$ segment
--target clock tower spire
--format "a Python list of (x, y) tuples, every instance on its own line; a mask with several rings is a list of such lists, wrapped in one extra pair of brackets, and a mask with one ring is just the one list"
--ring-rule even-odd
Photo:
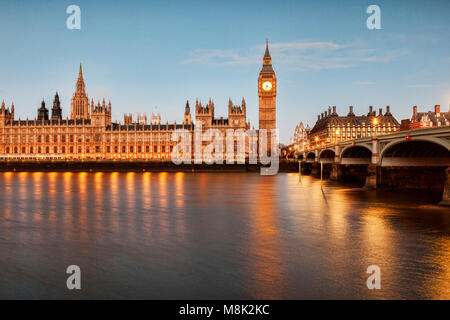
[(259, 129), (266, 129), (268, 136), (268, 150), (270, 150), (270, 142), (271, 130), (276, 128), (276, 104), (277, 82), (276, 76), (272, 66), (272, 59), (269, 50), (268, 39), (266, 39), (266, 48), (263, 60), (263, 65), (258, 78), (259, 111)]

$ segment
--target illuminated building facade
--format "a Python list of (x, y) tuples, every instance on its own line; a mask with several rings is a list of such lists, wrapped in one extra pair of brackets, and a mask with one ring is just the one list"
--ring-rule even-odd
[[(50, 112), (43, 100), (34, 120), (15, 120), (14, 113), (14, 103), (9, 107), (2, 103), (0, 111), (0, 157), (4, 159), (79, 159), (170, 159), (172, 149), (179, 142), (172, 142), (171, 137), (173, 132), (178, 129), (183, 129), (193, 133), (194, 129), (189, 102), (186, 103), (182, 123), (162, 123), (160, 114), (153, 114), (148, 125), (146, 115), (138, 115), (137, 122), (133, 121), (132, 114), (125, 114), (123, 124), (111, 120), (111, 102), (106, 103), (105, 99), (95, 104), (93, 98), (89, 103), (81, 65), (75, 90), (71, 102), (70, 118), (63, 119), (60, 101), (58, 93), (54, 96), (53, 106)], [(217, 129), (224, 135), (227, 129), (250, 129), (250, 124), (246, 118), (247, 110), (244, 98), (241, 105), (234, 105), (230, 98), (228, 105), (228, 118), (215, 118), (215, 112), (214, 102), (210, 99), (208, 104), (202, 105), (201, 101), (196, 100), (195, 111), (196, 122), (202, 124), (202, 130)], [(260, 120), (264, 119), (260, 124), (269, 129), (275, 127), (275, 95), (276, 81), (271, 64), (271, 59), (266, 47), (263, 70), (268, 76), (263, 84), (259, 80), (260, 106)], [(266, 86), (269, 81), (272, 85), (270, 89)], [(261, 98), (261, 90), (266, 91)], [(265, 82), (266, 89), (261, 89)]]
[(169, 159), (171, 151), (175, 142), (170, 142), (172, 132), (176, 129), (182, 129), (193, 130), (193, 125), (191, 121), (186, 121), (181, 124), (171, 123), (161, 124), (161, 122), (147, 124), (145, 116), (139, 115), (137, 122), (133, 122), (131, 115), (124, 115), (124, 124), (111, 121), (111, 101), (107, 104), (104, 99), (95, 104), (93, 100), (89, 103), (81, 66), (80, 69), (75, 92), (72, 98), (70, 118), (63, 119), (58, 92), (55, 96), (51, 113), (51, 115), (43, 100), (34, 120), (14, 120), (14, 105), (8, 108), (2, 103), (0, 111), (0, 154), (3, 158), (38, 159)]
[(315, 125), (311, 130), (309, 134), (309, 145), (312, 146), (319, 144), (323, 144), (334, 143), (349, 140), (372, 136), (392, 133), (398, 131), (400, 127), (399, 123), (393, 116), (390, 111), (390, 107), (388, 105), (384, 114), (380, 107), (378, 116), (371, 105), (367, 115), (356, 116), (353, 111), (353, 107), (349, 106), (349, 113), (345, 116), (339, 116), (336, 111), (336, 107), (334, 106), (318, 116), (318, 119)]

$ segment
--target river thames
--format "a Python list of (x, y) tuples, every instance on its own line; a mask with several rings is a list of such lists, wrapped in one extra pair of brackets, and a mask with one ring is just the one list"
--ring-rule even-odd
[[(303, 176), (300, 181), (297, 174), (281, 174), (267, 177), (249, 173), (0, 173), (0, 298), (91, 299), (322, 299), (450, 299), (450, 210), (436, 206), (442, 193), (420, 192), (412, 193), (364, 190), (356, 186), (347, 186)], [(68, 265), (78, 265), (81, 269), (81, 291), (69, 291), (66, 286)], [(381, 268), (381, 290), (368, 290), (366, 268), (374, 264)]]

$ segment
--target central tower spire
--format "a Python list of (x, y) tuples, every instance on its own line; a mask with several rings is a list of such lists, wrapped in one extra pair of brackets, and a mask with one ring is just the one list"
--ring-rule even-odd
[(71, 119), (75, 120), (82, 119), (90, 119), (89, 110), (89, 100), (85, 90), (85, 85), (82, 72), (82, 65), (80, 62), (79, 74), (78, 79), (76, 85), (76, 90), (73, 96), (71, 104)]
[(79, 76), (78, 77), (76, 89), (77, 92), (81, 92), (84, 93), (85, 91), (85, 85), (82, 72), (82, 66), (80, 62)]

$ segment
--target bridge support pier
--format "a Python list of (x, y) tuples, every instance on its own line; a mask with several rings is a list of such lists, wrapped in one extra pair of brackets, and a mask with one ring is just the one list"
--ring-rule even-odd
[(338, 163), (333, 163), (331, 168), (330, 179), (331, 180), (337, 181), (341, 181), (343, 176), (343, 172), (344, 166)]
[(316, 162), (314, 162), (313, 164), (312, 162), (311, 171), (311, 175), (316, 177), (320, 177), (320, 163)]
[(441, 206), (450, 206), (450, 167), (448, 167), (445, 172), (446, 176), (444, 187), (443, 197), (441, 202), (438, 204)]
[(312, 163), (306, 162), (307, 161), (302, 161), (301, 164), (301, 174), (304, 175), (310, 175), (312, 170)]
[(367, 189), (376, 189), (379, 181), (378, 166), (373, 164), (369, 164), (367, 168), (367, 175), (365, 184), (364, 188)]

